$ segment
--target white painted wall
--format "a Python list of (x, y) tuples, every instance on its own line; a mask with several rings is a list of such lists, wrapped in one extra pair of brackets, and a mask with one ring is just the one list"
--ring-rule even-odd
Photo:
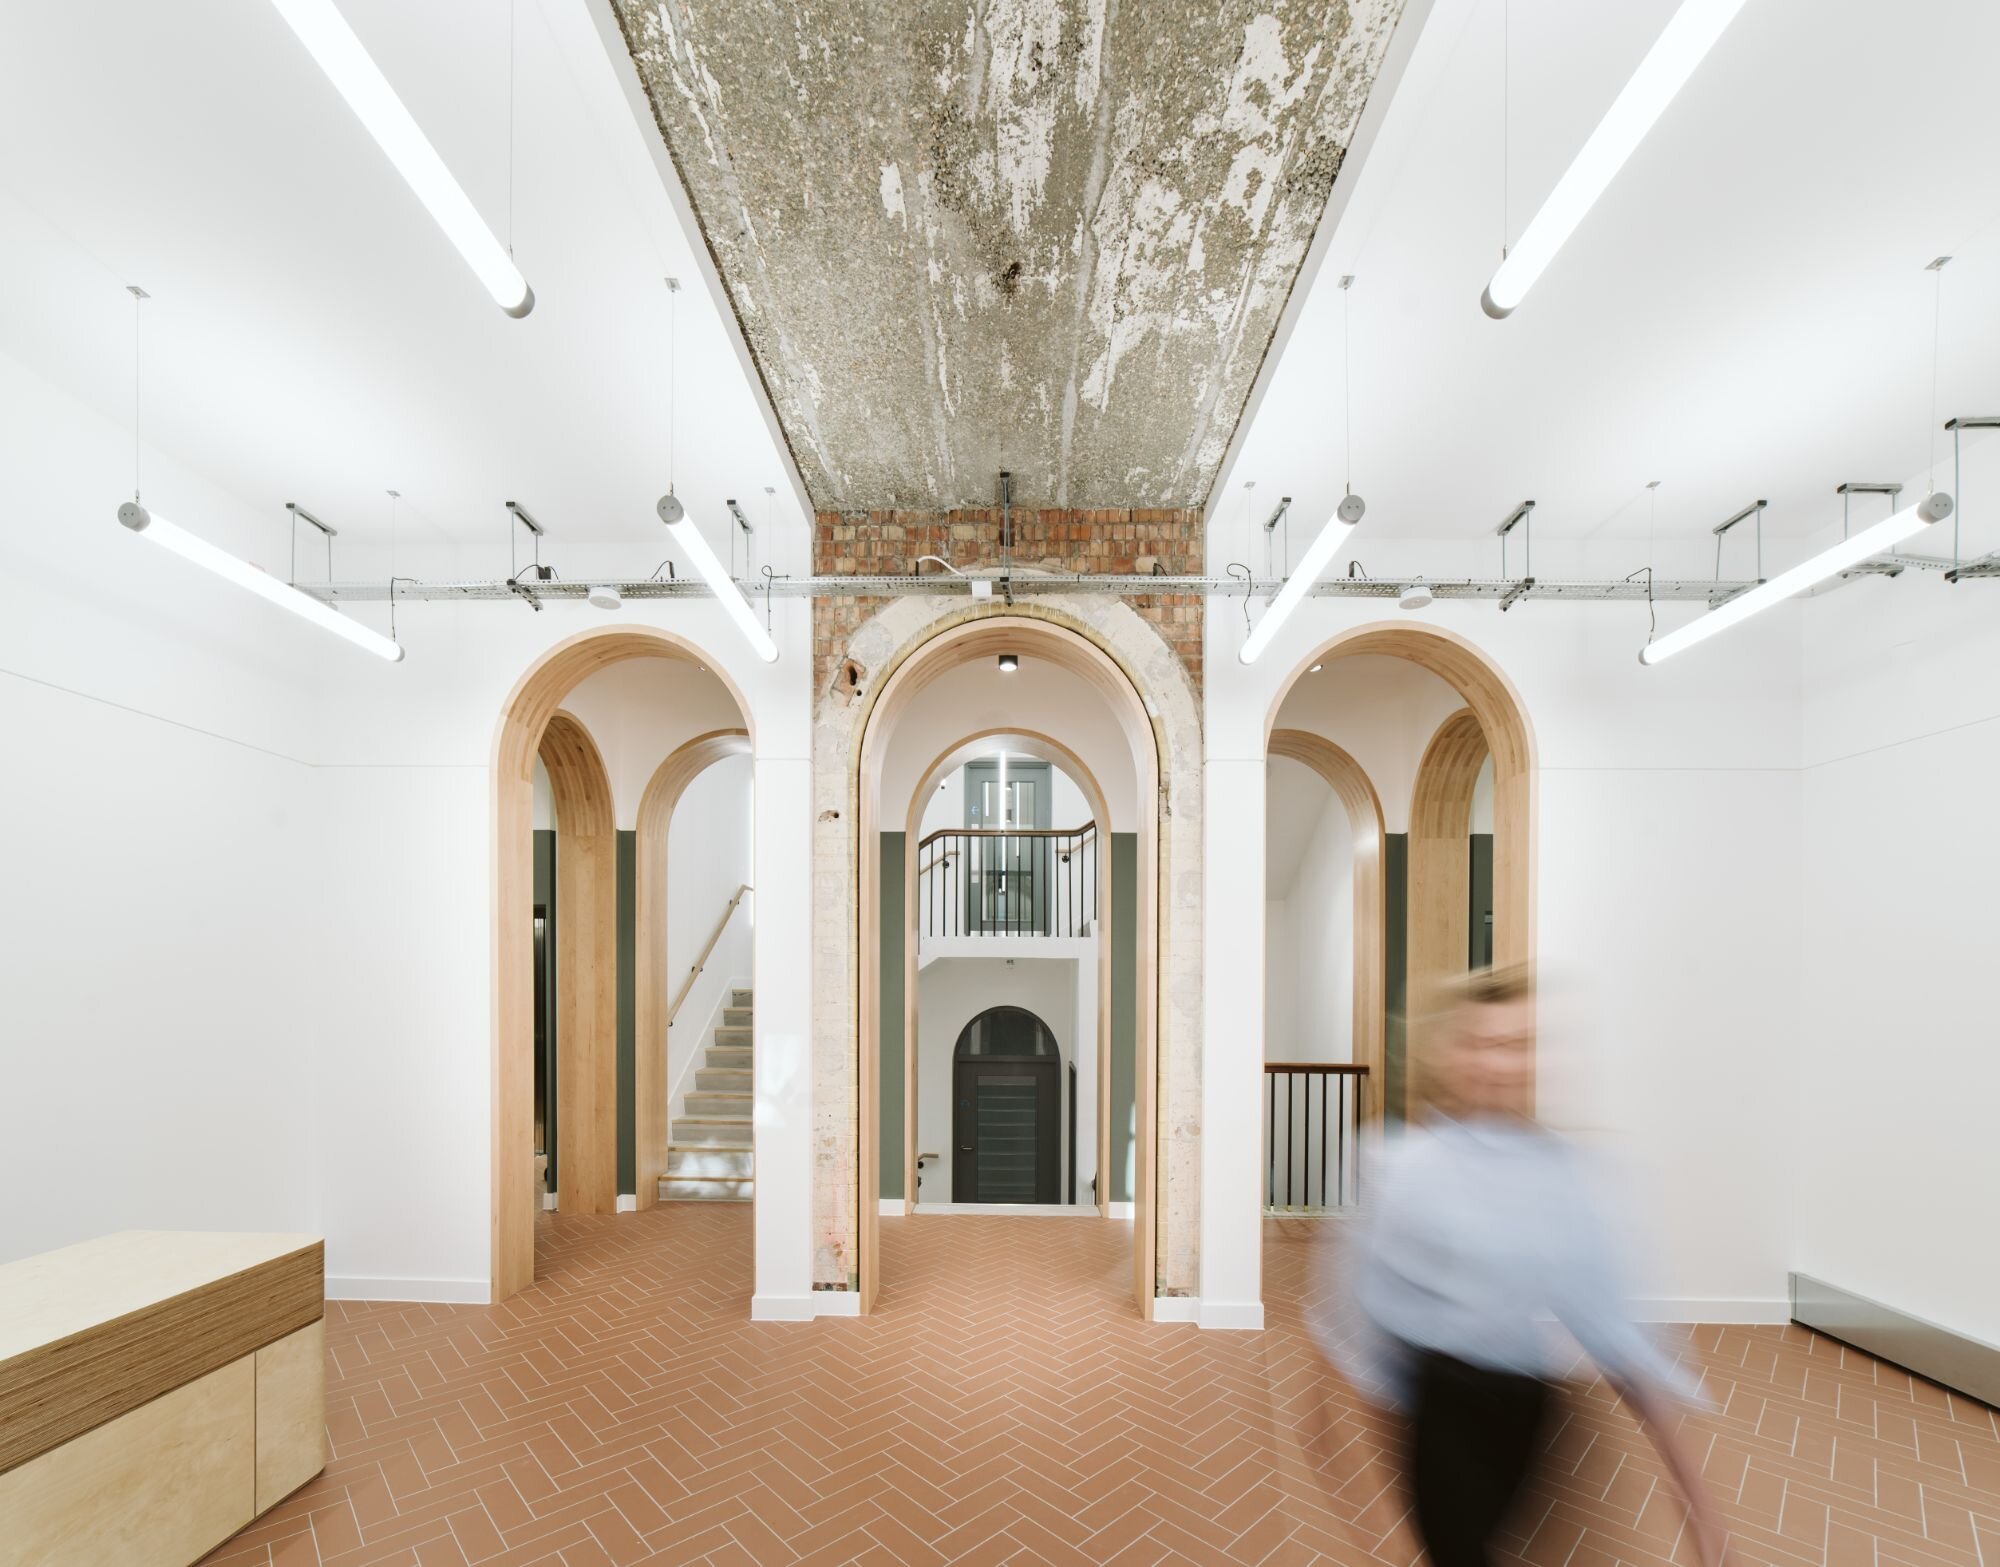
[(1266, 852), (1266, 994), (1265, 1059), (1291, 1061), (1348, 1061), (1352, 1059), (1353, 951), (1353, 834), (1345, 809), (1323, 779), (1303, 764), (1283, 757), (1271, 759)]
[[(2000, 1342), (2000, 1249), (1990, 1243), (1990, 1198), (1999, 1187), (2000, 1032), (1991, 987), (1995, 888), (2000, 886), (2000, 581), (1948, 583), (1908, 572), (1898, 581), (1861, 581), (1806, 604), (1800, 1022), (1795, 1110), (1798, 1192), (1794, 1261), (1799, 1270), (1990, 1342)], [(2000, 548), (2000, 443), (1987, 436), (1965, 442), (1963, 546), (1968, 556)], [(1948, 534), (1914, 547), (1949, 554)], [(1915, 474), (1905, 495), (1919, 493), (1928, 475)]]
[[(1798, 758), (1799, 610), (1782, 608), (1696, 657), (1647, 670), (1635, 658), (1646, 629), (1644, 606), (1521, 606), (1505, 615), (1489, 604), (1440, 603), (1422, 617), (1480, 645), (1523, 694), (1541, 761), (1539, 938), (1555, 1027), (1544, 1044), (1543, 1105), (1554, 1117), (1613, 1145), (1631, 1173), (1643, 1265), (1636, 1289), (1663, 1315), (1777, 1316), (1791, 1247), (1790, 1141), (1772, 1130), (1790, 1123), (1799, 949), (1795, 893), (1801, 871)], [(1207, 628), (1207, 1020), (1204, 1063), (1203, 1312), (1216, 1320), (1245, 1320), (1260, 1288), (1257, 1102), (1264, 1028), (1262, 987), (1244, 987), (1236, 976), (1263, 970), (1263, 932), (1239, 911), (1265, 907), (1263, 726), (1284, 683), (1339, 628), (1405, 615), (1355, 601), (1309, 600), (1256, 667), (1239, 663), (1240, 618), (1211, 614)], [(1537, 565), (1566, 566), (1538, 540)]]
[[(359, 952), (344, 993), (333, 1001), (346, 1037), (328, 1060), (321, 1093), (329, 1124), (377, 1127), (377, 1158), (360, 1167), (329, 1148), (329, 1269), (337, 1288), (366, 1292), (375, 1278), (405, 1278), (404, 1294), (483, 1293), (487, 1262), (490, 1035), (490, 759), (504, 699), (524, 673), (556, 641), (609, 623), (586, 605), (549, 605), (540, 615), (503, 606), (433, 604), (404, 618), (409, 657), (397, 667), (393, 700), (372, 699), (340, 668), (329, 676), (323, 713), (328, 819), (345, 828), (330, 862), (344, 867), (329, 898), (338, 920), (359, 921), (389, 907), (403, 939)], [(758, 662), (712, 600), (634, 602), (619, 620), (660, 625), (693, 639), (749, 703), (756, 746), (757, 975), (759, 1293), (794, 1301), (810, 1297), (810, 1083), (806, 1063), (810, 980), (798, 958), (807, 936), (810, 881), (805, 605), (776, 605), (780, 664)], [(727, 725), (703, 702), (681, 720), (687, 735)], [(650, 767), (624, 766), (619, 819), (628, 823), (632, 787)], [(580, 686), (566, 705), (588, 722), (596, 699)]]
[[(1021, 1006), (1042, 1019), (1054, 1034), (1062, 1056), (1061, 1135), (1067, 1137), (1070, 1062), (1077, 1066), (1077, 1188), (1079, 1204), (1088, 1206), (1096, 1162), (1096, 957), (1093, 943), (1063, 943), (1080, 951), (1067, 957), (944, 957), (925, 964), (919, 974), (918, 1041), (918, 1152), (936, 1152), (941, 1159), (925, 1167), (919, 1199), (926, 1203), (953, 1202), (951, 1164), (953, 1060), (957, 1039), (967, 1023), (991, 1006)], [(1055, 949), (1055, 942), (1036, 942), (1037, 948)]]
[[(321, 658), (346, 655), (375, 667), (354, 672), (358, 688), (379, 690), (392, 670), (119, 528), (113, 511), (131, 492), (131, 434), (0, 350), (0, 691), (0, 821), (7, 825), (0, 905), (0, 1070), (12, 1184), (0, 1233), (0, 1262), (126, 1227), (315, 1230), (320, 1212), (313, 1060), (327, 1035), (319, 1000), (342, 984), (341, 954), (326, 947), (314, 893), (337, 874), (318, 808), (307, 707)], [(147, 450), (146, 500), (160, 510), (267, 561), (283, 537), (282, 510), (247, 505), (161, 452)]]
[(589, 675), (561, 704), (585, 725), (600, 749), (611, 785), (617, 828), (633, 830), (644, 791), (661, 762), (678, 747), (702, 733), (747, 727), (743, 714), (723, 682), (701, 666), (677, 659), (645, 658), (614, 664)]
[(973, 662), (944, 673), (917, 695), (898, 722), (889, 751), (884, 757), (880, 801), (881, 821), (892, 830), (901, 826), (921, 777), (944, 751), (975, 733), (1024, 727), (1053, 738), (1077, 754), (1104, 792), (1116, 831), (1136, 831), (1135, 775), (1126, 736), (1105, 700), (1081, 678), (1036, 657), (1024, 656), (1016, 673), (1003, 674), (991, 663)]
[(1421, 668), (1395, 658), (1363, 655), (1327, 661), (1319, 673), (1304, 673), (1283, 702), (1275, 727), (1303, 729), (1331, 740), (1353, 757), (1374, 784), (1382, 806), (1386, 833), (1407, 832), (1413, 783), (1424, 751), (1440, 724), (1465, 702), (1445, 681)]

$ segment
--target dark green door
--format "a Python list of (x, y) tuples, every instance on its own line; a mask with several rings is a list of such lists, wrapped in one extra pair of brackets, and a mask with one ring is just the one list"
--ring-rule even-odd
[(974, 1018), (961, 1034), (954, 1053), (952, 1201), (986, 1203), (1058, 1203), (1060, 1199), (1060, 1055), (1052, 1034), (1039, 1018), (1019, 1007), (996, 1007)]

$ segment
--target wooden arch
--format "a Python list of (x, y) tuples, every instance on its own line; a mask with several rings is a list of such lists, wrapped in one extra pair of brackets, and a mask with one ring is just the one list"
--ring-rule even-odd
[[(534, 1267), (532, 843), (534, 766), (546, 731), (568, 692), (590, 674), (626, 659), (648, 657), (676, 658), (701, 665), (717, 675), (748, 721), (748, 708), (741, 693), (705, 649), (658, 627), (630, 625), (601, 628), (576, 635), (546, 650), (522, 676), (502, 704), (492, 755), (493, 876), (491, 950), (492, 1013), (489, 1276), (491, 1301), (498, 1302), (532, 1284)], [(569, 1137), (564, 1135), (558, 1157), (568, 1152)]]
[(1299, 730), (1275, 729), (1269, 738), (1269, 756), (1289, 758), (1310, 768), (1329, 785), (1345, 809), (1352, 833), (1353, 963), (1352, 1059), (1368, 1068), (1376, 1088), (1364, 1101), (1366, 1117), (1378, 1120), (1382, 1114), (1386, 1024), (1386, 885), (1384, 873), (1384, 818), (1377, 792), (1362, 766), (1342, 748), (1319, 735)]
[(598, 747), (586, 727), (570, 713), (558, 709), (546, 724), (537, 752), (549, 776), (556, 826), (557, 1124), (561, 1130), (556, 1181), (560, 1212), (576, 1214), (615, 1213), (617, 1195), (616, 1076), (616, 831), (609, 776)]
[(1094, 927), (1097, 934), (1095, 1135), (1099, 1215), (1109, 1215), (1110, 1098), (1112, 934), (1111, 817), (1109, 803), (1096, 777), (1075, 750), (1036, 730), (1006, 727), (970, 734), (943, 751), (922, 774), (909, 803), (905, 828), (904, 958), (905, 1215), (915, 1209), (918, 1091), (919, 954), (918, 947), (919, 864), (916, 848), (930, 794), (948, 774), (982, 753), (983, 742), (1004, 738), (1012, 750), (1037, 757), (1066, 772), (1086, 796), (1098, 826), (1098, 862)]
[(1044, 659), (1080, 678), (1104, 700), (1131, 746), (1139, 806), (1138, 953), (1135, 1084), (1134, 1293), (1142, 1316), (1152, 1317), (1158, 1250), (1157, 1088), (1161, 917), (1158, 883), (1165, 797), (1161, 784), (1162, 760), (1152, 719), (1132, 675), (1083, 630), (1047, 616), (993, 612), (946, 625), (915, 644), (877, 684), (855, 740), (855, 853), (858, 867), (857, 1032), (861, 1158), (858, 1183), (861, 1310), (871, 1310), (879, 1284), (879, 1224), (880, 856), (872, 847), (882, 825), (881, 777), (884, 760), (902, 714), (925, 687), (951, 669), (1005, 652)]
[[(1403, 622), (1372, 622), (1343, 631), (1300, 660), (1276, 691), (1266, 716), (1267, 743), (1283, 701), (1312, 665), (1333, 658), (1369, 654), (1402, 658), (1442, 678), (1462, 696), (1494, 771), (1494, 963), (1500, 965), (1533, 962), (1537, 945), (1538, 759), (1533, 733), (1523, 701), (1503, 671), (1469, 640), (1440, 627)], [(1409, 990), (1413, 1013), (1434, 998), (1439, 977), (1465, 969), (1463, 868), (1458, 886), (1460, 934), (1455, 959), (1446, 956), (1448, 930), (1420, 955), (1417, 854), (1420, 823), (1412, 818)], [(1449, 777), (1462, 775), (1471, 734), (1455, 715), (1433, 739), (1433, 748), (1455, 724)], [(1433, 822), (1449, 822), (1452, 794), (1438, 785)], [(1464, 856), (1465, 817), (1460, 816), (1457, 854)], [(1477, 779), (1478, 760), (1471, 764), (1471, 778)], [(1441, 751), (1436, 766), (1447, 766)]]
[(635, 838), (636, 881), (635, 960), (636, 1014), (635, 1083), (636, 1205), (641, 1211), (656, 1204), (659, 1180), (664, 1175), (668, 1128), (669, 1013), (667, 931), (668, 840), (673, 814), (685, 790), (706, 768), (726, 758), (750, 753), (749, 733), (744, 728), (708, 732), (688, 740), (662, 761), (647, 784), (638, 808)]
[[(1479, 776), (1490, 755), (1485, 733), (1470, 707), (1460, 709), (1443, 720), (1425, 748), (1413, 782), (1409, 836), (1408, 959), (1410, 1011), (1413, 1016), (1428, 1014), (1451, 977), (1465, 973), (1468, 964), (1470, 869), (1467, 848), (1473, 799)], [(1415, 1073), (1406, 1070), (1403, 1079), (1406, 1115)]]

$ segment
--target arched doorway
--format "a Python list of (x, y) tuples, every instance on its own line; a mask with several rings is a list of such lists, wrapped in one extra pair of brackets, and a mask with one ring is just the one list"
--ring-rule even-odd
[(1053, 1204), (1058, 1202), (1061, 1161), (1061, 1055), (1052, 1029), (1034, 1013), (1016, 1006), (996, 1006), (976, 1015), (961, 1031), (953, 1051), (953, 1200), (981, 1204)]
[(739, 691), (705, 651), (685, 639), (658, 628), (633, 626), (584, 632), (547, 650), (515, 685), (503, 704), (493, 752), (492, 1030), (489, 1293), (495, 1303), (530, 1285), (534, 1276), (534, 1165), (533, 768), (559, 706), (572, 690), (594, 671), (634, 658), (675, 658), (707, 668), (722, 683), (749, 727), (748, 707)]
[(1161, 786), (1162, 757), (1153, 719), (1131, 673), (1084, 630), (1043, 613), (975, 612), (919, 635), (867, 696), (857, 726), (850, 850), (856, 870), (856, 1048), (860, 1155), (855, 1194), (859, 1248), (857, 1282), (863, 1311), (871, 1308), (879, 1285), (880, 1051), (881, 1027), (880, 928), (882, 890), (879, 857), (873, 850), (885, 819), (881, 793), (883, 761), (901, 715), (930, 682), (961, 665), (1006, 654), (1047, 660), (1081, 679), (1107, 707), (1125, 738), (1137, 781), (1138, 817), (1135, 1070), (1134, 1293), (1143, 1313), (1151, 1316), (1158, 1251), (1158, 1115), (1161, 845), (1167, 801)]
[(661, 1177), (666, 1173), (669, 1033), (676, 997), (670, 994), (667, 968), (668, 840), (675, 809), (691, 784), (707, 769), (727, 757), (749, 754), (750, 740), (746, 729), (710, 731), (685, 742), (661, 762), (649, 781), (639, 806), (636, 822), (636, 913), (634, 950), (636, 971), (635, 1132), (637, 1207), (643, 1210), (656, 1204)]
[[(1344, 810), (1352, 836), (1353, 974), (1352, 1021), (1353, 1059), (1381, 1083), (1386, 1025), (1384, 819), (1376, 789), (1363, 769), (1348, 752), (1322, 736), (1301, 730), (1275, 729), (1269, 740), (1269, 755), (1301, 762), (1326, 782)], [(1364, 1118), (1379, 1119), (1383, 1111), (1380, 1091), (1362, 1100)]]
[[(1112, 832), (1113, 810), (1102, 786), (1077, 751), (1046, 734), (1024, 728), (994, 728), (967, 735), (944, 750), (923, 772), (910, 800), (904, 842), (915, 845), (930, 794), (949, 773), (997, 746), (1045, 761), (1074, 781), (1089, 803), (1097, 833), (1092, 855), (1103, 856)], [(1092, 1167), (1100, 1215), (1111, 1213), (1110, 1185), (1106, 1179), (1112, 1150), (1112, 974), (1116, 932), (1112, 877), (1099, 870), (1091, 876), (1091, 920), (1097, 951), (1095, 1039), (1091, 1057), (1095, 1064)], [(904, 1170), (915, 1170), (919, 1149), (919, 920), (923, 900), (920, 880), (923, 864), (919, 853), (905, 855), (903, 910), (904, 995)], [(906, 1184), (905, 1213), (913, 1211), (917, 1200), (915, 1179)]]
[(1490, 766), (1493, 790), (1493, 961), (1497, 964), (1532, 962), (1536, 949), (1537, 762), (1532, 728), (1518, 693), (1499, 667), (1469, 641), (1441, 628), (1400, 623), (1372, 623), (1343, 631), (1300, 660), (1276, 692), (1264, 718), (1267, 754), (1279, 754), (1277, 713), (1298, 682), (1313, 668), (1342, 657), (1377, 655), (1405, 660), (1441, 678), (1466, 704), (1434, 733), (1419, 767), (1411, 802), (1408, 924), (1409, 1047), (1421, 1051), (1423, 1013), (1432, 1004), (1444, 979), (1467, 968), (1465, 836), (1472, 795), (1482, 767)]

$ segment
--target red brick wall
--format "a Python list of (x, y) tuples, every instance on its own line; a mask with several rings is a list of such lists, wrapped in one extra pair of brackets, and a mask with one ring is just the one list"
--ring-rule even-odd
[[(1015, 568), (1077, 573), (1131, 573), (1200, 574), (1204, 559), (1203, 513), (1198, 509), (1013, 509), (1013, 561)], [(934, 564), (918, 565), (919, 556), (937, 555), (963, 571), (1001, 565), (1001, 514), (998, 507), (949, 511), (822, 512), (816, 517), (813, 568), (816, 575), (906, 575), (944, 573)], [(1125, 597), (1125, 601), (1154, 626), (1180, 656), (1198, 693), (1202, 683), (1203, 599), (1197, 595), (1158, 594)], [(828, 689), (853, 631), (884, 602), (877, 597), (815, 598), (813, 609), (815, 668), (820, 690)], [(1017, 580), (1017, 598), (1029, 589)]]

